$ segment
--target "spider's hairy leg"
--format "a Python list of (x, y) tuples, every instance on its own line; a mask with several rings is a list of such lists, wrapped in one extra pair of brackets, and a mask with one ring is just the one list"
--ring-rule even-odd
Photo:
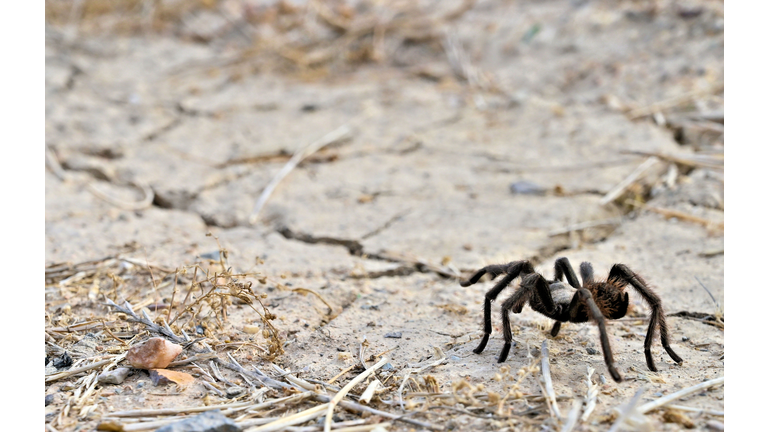
[(589, 262), (582, 262), (580, 266), (580, 273), (583, 281), (585, 285), (594, 282), (594, 272), (592, 266)]
[(552, 337), (556, 337), (558, 334), (560, 330), (561, 326), (562, 323), (560, 321), (556, 321), (551, 330), (550, 333)]
[(503, 302), (501, 311), (502, 317), (504, 339), (505, 343), (499, 356), (498, 363), (505, 362), (513, 341), (509, 312), (520, 313), (526, 302), (529, 302), (532, 296), (537, 296), (543, 305), (547, 313), (555, 313), (555, 306), (549, 290), (549, 285), (545, 278), (536, 272), (525, 276), (518, 289), (515, 293)]
[(575, 288), (579, 288), (581, 286), (571, 265), (568, 259), (564, 257), (561, 257), (556, 260), (554, 265), (555, 269), (555, 280), (559, 281), (563, 281), (563, 276), (564, 274), (569, 284)]
[(472, 351), (479, 355), (484, 350), (492, 331), (491, 312), (491, 304), (498, 296), (500, 292), (504, 289), (515, 279), (522, 274), (532, 273), (534, 270), (532, 264), (526, 260), (511, 262), (505, 265), (490, 265), (483, 268), (476, 272), (469, 280), (459, 283), (465, 287), (474, 284), (488, 271), (494, 279), (498, 274), (506, 273), (505, 277), (500, 281), (490, 290), (485, 294), (484, 309), (484, 335), (479, 345)]
[(476, 283), (487, 273), (490, 273), (492, 280), (496, 278), (499, 274), (505, 273), (509, 265), (490, 265), (480, 269), (469, 279), (465, 281), (461, 281), (460, 284), (463, 287), (467, 287)]
[(621, 264), (615, 264), (611, 269), (608, 278), (609, 281), (615, 281), (624, 285), (629, 284), (633, 286), (649, 305), (652, 310), (649, 326), (644, 345), (644, 351), (647, 364), (650, 370), (657, 371), (651, 352), (651, 348), (656, 326), (659, 326), (660, 337), (662, 345), (673, 360), (679, 364), (683, 362), (683, 359), (673, 351), (669, 343), (668, 329), (665, 316), (660, 298), (649, 288), (644, 280), (625, 265)]
[(484, 309), (484, 325), (483, 329), (484, 333), (483, 337), (480, 343), (473, 351), (474, 353), (479, 354), (484, 350), (488, 341), (492, 331), (491, 312), (491, 303), (496, 299), (500, 292), (508, 286), (517, 276), (517, 275), (508, 274), (503, 278), (490, 290), (485, 294)]
[(506, 361), (509, 352), (513, 341), (511, 326), (509, 315), (510, 310), (515, 313), (521, 312), (525, 303), (529, 301), (532, 293), (533, 285), (521, 283), (517, 291), (503, 302), (501, 310), (504, 340), (505, 342), (498, 359), (498, 364)]
[(588, 312), (592, 320), (596, 322), (600, 332), (600, 338), (605, 362), (611, 376), (617, 382), (622, 382), (622, 377), (615, 367), (611, 348), (608, 337), (607, 330), (605, 324), (605, 319), (589, 291), (584, 288), (580, 288), (575, 294), (570, 306), (571, 317), (576, 314), (576, 310), (581, 302), (585, 302), (588, 307)]
[[(521, 283), (521, 287), (525, 286), (526, 288), (530, 287), (530, 289), (534, 291), (538, 300), (544, 307), (546, 314), (553, 314), (556, 312), (553, 298), (550, 291), (549, 284), (544, 277), (537, 273), (526, 276)], [(519, 307), (518, 310), (513, 309), (514, 313), (519, 313), (522, 307)]]

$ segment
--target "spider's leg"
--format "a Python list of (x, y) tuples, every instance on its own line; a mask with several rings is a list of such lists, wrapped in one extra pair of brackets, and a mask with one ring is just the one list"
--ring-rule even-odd
[(485, 267), (481, 269), (467, 281), (460, 284), (463, 286), (468, 286), (477, 282), (486, 272), (490, 272), (494, 278), (497, 274), (506, 273), (503, 279), (496, 284), (493, 288), (486, 293), (484, 304), (484, 335), (479, 345), (472, 351), (478, 354), (484, 350), (492, 331), (491, 312), (491, 304), (497, 297), (501, 291), (505, 288), (516, 278), (522, 274), (532, 273), (534, 270), (532, 264), (526, 260), (512, 262), (506, 265), (493, 265)]
[(611, 349), (605, 324), (605, 319), (588, 289), (580, 288), (574, 296), (570, 306), (572, 317), (575, 313), (574, 309), (578, 307), (581, 300), (587, 304), (590, 318), (596, 322), (600, 332), (600, 337), (605, 363), (613, 379), (617, 382), (621, 382), (623, 379), (615, 367)]
[[(531, 287), (534, 291), (537, 299), (544, 307), (547, 314), (554, 315), (556, 312), (556, 308), (550, 291), (549, 284), (544, 277), (539, 274), (535, 273), (528, 276), (521, 282), (521, 286)], [(519, 310), (513, 310), (515, 313), (519, 313)]]
[(594, 272), (592, 266), (589, 262), (582, 262), (580, 266), (580, 273), (583, 281), (585, 285), (594, 282)]
[(480, 269), (469, 279), (465, 281), (461, 281), (460, 284), (463, 287), (467, 287), (476, 283), (487, 273), (490, 273), (492, 279), (494, 279), (500, 274), (506, 273), (506, 271), (509, 265), (490, 265)]
[(561, 326), (562, 323), (560, 321), (556, 321), (551, 330), (550, 333), (552, 337), (556, 337), (558, 334), (560, 330)]
[(505, 362), (513, 341), (509, 312), (520, 313), (524, 307), (525, 303), (530, 301), (533, 296), (537, 296), (539, 303), (543, 304), (547, 313), (555, 314), (555, 306), (550, 293), (548, 283), (544, 277), (537, 273), (532, 273), (524, 278), (516, 292), (503, 302), (501, 309), (504, 339), (505, 343), (499, 356), (498, 363)]
[(532, 291), (532, 285), (528, 284), (521, 284), (517, 291), (503, 302), (501, 307), (503, 330), (504, 339), (505, 343), (499, 355), (498, 362), (500, 363), (505, 362), (513, 341), (511, 326), (509, 315), (510, 310), (515, 313), (520, 313), (525, 303), (529, 301)]
[(678, 363), (682, 363), (683, 359), (674, 352), (669, 343), (668, 329), (660, 298), (649, 288), (644, 280), (625, 265), (621, 264), (615, 264), (611, 269), (608, 278), (609, 281), (617, 281), (620, 283), (632, 285), (650, 306), (652, 310), (649, 326), (644, 345), (644, 351), (647, 364), (650, 370), (657, 371), (651, 353), (651, 347), (656, 327), (659, 326), (660, 337), (662, 345), (673, 360)]
[(580, 288), (581, 286), (577, 277), (568, 259), (564, 257), (558, 258), (555, 262), (555, 280), (559, 281), (563, 281), (563, 276), (564, 274), (569, 284), (575, 288)]
[(473, 351), (474, 353), (479, 354), (484, 350), (492, 331), (491, 312), (491, 304), (503, 289), (507, 287), (516, 277), (516, 275), (506, 275), (503, 279), (496, 284), (493, 288), (486, 293), (484, 304), (484, 334), (480, 343)]

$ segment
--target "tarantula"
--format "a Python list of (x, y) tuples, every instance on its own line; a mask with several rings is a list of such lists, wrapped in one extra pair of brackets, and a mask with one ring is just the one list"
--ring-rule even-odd
[[(619, 383), (623, 379), (615, 367), (604, 319), (620, 319), (628, 312), (629, 296), (624, 290), (627, 285), (633, 286), (650, 306), (652, 311), (644, 346), (645, 359), (650, 370), (657, 371), (651, 353), (651, 347), (655, 331), (658, 325), (662, 345), (673, 360), (679, 364), (684, 361), (670, 348), (667, 325), (660, 298), (650, 289), (642, 278), (623, 264), (614, 264), (606, 281), (595, 281), (592, 265), (586, 261), (580, 264), (580, 273), (584, 286), (582, 287), (568, 259), (563, 257), (556, 260), (554, 280), (547, 280), (540, 274), (535, 272), (530, 262), (525, 260), (515, 261), (505, 265), (489, 265), (479, 270), (468, 280), (460, 283), (464, 288), (476, 283), (488, 272), (493, 280), (498, 275), (505, 275), (485, 296), (484, 309), (484, 336), (474, 352), (480, 354), (485, 348), (492, 330), (491, 317), (491, 304), (504, 289), (520, 275), (521, 279), (520, 287), (502, 305), (503, 334), (505, 342), (498, 359), (499, 363), (506, 361), (513, 339), (508, 312), (520, 313), (526, 303), (534, 310), (556, 321), (550, 333), (553, 337), (558, 334), (562, 322), (582, 323), (591, 320), (597, 324), (606, 365), (613, 379)], [(563, 275), (567, 280), (567, 284), (563, 282)]]

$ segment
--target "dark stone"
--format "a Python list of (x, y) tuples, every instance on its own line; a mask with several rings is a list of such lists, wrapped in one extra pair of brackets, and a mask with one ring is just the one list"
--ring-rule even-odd
[(221, 414), (219, 410), (213, 410), (157, 429), (156, 432), (240, 432), (241, 428), (232, 420)]
[(547, 191), (546, 188), (532, 182), (527, 181), (523, 180), (509, 184), (510, 191), (514, 194), (525, 195), (545, 195)]
[(384, 335), (384, 338), (402, 338), (402, 332), (392, 332)]
[(70, 355), (66, 352), (56, 357), (52, 361), (52, 365), (57, 369), (62, 369), (70, 367), (72, 365), (73, 361)]

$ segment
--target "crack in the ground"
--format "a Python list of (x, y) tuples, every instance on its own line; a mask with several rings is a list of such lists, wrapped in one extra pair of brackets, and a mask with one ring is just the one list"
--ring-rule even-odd
[(145, 135), (142, 139), (143, 142), (152, 141), (156, 139), (162, 135), (167, 133), (175, 129), (181, 125), (183, 121), (182, 117), (176, 117), (166, 124)]
[(287, 227), (283, 226), (277, 228), (277, 232), (284, 236), (287, 239), (291, 239), (310, 244), (325, 244), (341, 246), (346, 248), (351, 255), (356, 256), (363, 256), (364, 246), (357, 240), (342, 239), (331, 237), (316, 237), (310, 234), (299, 232), (295, 232)]
[[(373, 253), (365, 252), (364, 247), (358, 240), (343, 239), (325, 236), (321, 237), (317, 237), (310, 234), (299, 232), (295, 232), (287, 227), (283, 226), (276, 230), (287, 239), (295, 240), (310, 244), (325, 244), (345, 247), (351, 255), (367, 259), (403, 264), (401, 268), (388, 271), (368, 273), (376, 277), (395, 276), (402, 276), (416, 272), (427, 273), (434, 273), (440, 276), (448, 278), (459, 278), (460, 274), (445, 268), (434, 265), (420, 259), (413, 259), (403, 256), (386, 252)], [(411, 270), (404, 270), (404, 268), (410, 268)]]

